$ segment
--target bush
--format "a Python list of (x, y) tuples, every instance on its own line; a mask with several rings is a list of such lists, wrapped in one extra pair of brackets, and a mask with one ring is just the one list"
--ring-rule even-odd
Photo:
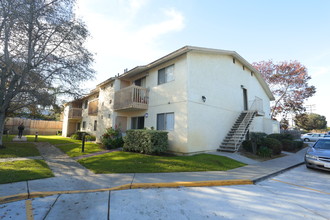
[(261, 156), (262, 157), (271, 157), (272, 153), (272, 150), (267, 147), (260, 147), (258, 151), (257, 150), (257, 155)]
[(124, 138), (124, 145), (123, 150), (128, 151), (137, 152), (147, 154), (159, 154), (166, 151), (168, 148), (168, 139), (167, 132), (163, 131), (151, 130), (128, 130), (125, 137)]
[(56, 132), (56, 135), (61, 136), (62, 135), (62, 131), (60, 130)]
[(86, 141), (95, 141), (96, 140), (96, 136), (92, 135), (86, 135), (85, 138)]
[(266, 135), (268, 134), (261, 132), (251, 132), (250, 134), (250, 138), (252, 141), (256, 140), (254, 141), (258, 141), (268, 136)]
[(304, 142), (302, 141), (293, 141), (294, 144), (296, 148), (296, 150), (299, 150), (303, 148), (304, 144)]
[(274, 155), (278, 155), (281, 154), (282, 148), (282, 143), (278, 140), (274, 138), (271, 138), (267, 137), (262, 140), (262, 145), (263, 147), (267, 147), (272, 150), (272, 154)]
[(250, 140), (246, 140), (242, 142), (242, 146), (245, 151), (253, 153), (252, 152), (252, 141)]
[(286, 139), (287, 140), (292, 140), (294, 139), (292, 135), (288, 133), (286, 134), (275, 133), (268, 135), (267, 138), (273, 138), (278, 140), (282, 142), (282, 140)]
[(102, 135), (101, 139), (102, 145), (108, 149), (113, 149), (123, 147), (124, 141), (123, 143), (123, 138), (122, 138), (120, 129), (118, 128), (113, 129), (112, 126), (111, 128), (107, 128), (105, 133)]
[(75, 140), (82, 140), (83, 133), (85, 133), (85, 137), (89, 135), (87, 132), (83, 132), (77, 131), (77, 132), (71, 135), (71, 138)]
[(295, 151), (296, 147), (295, 143), (294, 142), (294, 141), (286, 139), (284, 139), (281, 141), (283, 148), (284, 149), (282, 150), (291, 152)]
[(79, 140), (79, 135), (75, 133), (76, 134), (72, 134), (71, 137), (71, 139), (75, 140)]

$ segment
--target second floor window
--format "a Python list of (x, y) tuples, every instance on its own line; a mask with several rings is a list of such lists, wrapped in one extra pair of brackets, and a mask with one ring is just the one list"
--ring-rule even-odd
[(84, 103), (84, 109), (87, 109), (88, 105), (88, 100), (85, 100)]
[(134, 81), (134, 83), (137, 87), (138, 86), (146, 88), (146, 77), (142, 77), (144, 78), (141, 78), (137, 80)]
[(174, 80), (174, 65), (171, 65), (162, 69), (158, 70), (158, 85), (166, 83)]

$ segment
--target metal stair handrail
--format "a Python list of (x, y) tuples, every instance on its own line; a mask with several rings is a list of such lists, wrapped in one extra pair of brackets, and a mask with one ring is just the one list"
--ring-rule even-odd
[(243, 130), (243, 133), (240, 133), (240, 137), (238, 139), (234, 138), (235, 147), (235, 151), (237, 150), (240, 145), (241, 140), (246, 134), (248, 130), (247, 127), (249, 126), (250, 122), (250, 121), (253, 117), (256, 111), (255, 110), (251, 111), (247, 111), (247, 113), (244, 117), (242, 121), (236, 130), (234, 134), (234, 137), (237, 131), (238, 133), (238, 130)]

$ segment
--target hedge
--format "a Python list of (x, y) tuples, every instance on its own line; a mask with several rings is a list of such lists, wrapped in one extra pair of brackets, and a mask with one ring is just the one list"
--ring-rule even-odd
[(147, 130), (133, 129), (135, 130), (130, 130), (126, 131), (126, 135), (124, 138), (124, 143), (123, 150), (126, 151), (137, 152), (147, 154), (159, 154), (168, 150), (168, 133), (164, 131), (151, 130)]
[(271, 138), (267, 137), (262, 140), (262, 144), (261, 145), (268, 148), (272, 150), (272, 154), (274, 155), (278, 155), (281, 154), (282, 148), (282, 143), (278, 140), (274, 138)]
[(294, 139), (292, 135), (287, 133), (288, 134), (273, 133), (274, 134), (270, 134), (266, 137), (269, 138), (273, 138), (278, 140), (282, 142), (282, 140), (292, 140)]

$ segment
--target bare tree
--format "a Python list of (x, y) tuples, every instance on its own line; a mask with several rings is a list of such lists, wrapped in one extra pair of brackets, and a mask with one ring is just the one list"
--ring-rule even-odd
[(55, 99), (55, 95), (60, 93), (77, 94), (81, 81), (91, 79), (94, 72), (90, 66), (93, 61), (93, 55), (83, 46), (89, 35), (89, 33), (84, 23), (80, 20), (75, 18), (73, 11), (75, 0), (0, 0), (0, 102), (0, 147), (2, 144), (2, 137), (6, 115), (9, 111), (13, 111), (32, 104), (50, 105)]

